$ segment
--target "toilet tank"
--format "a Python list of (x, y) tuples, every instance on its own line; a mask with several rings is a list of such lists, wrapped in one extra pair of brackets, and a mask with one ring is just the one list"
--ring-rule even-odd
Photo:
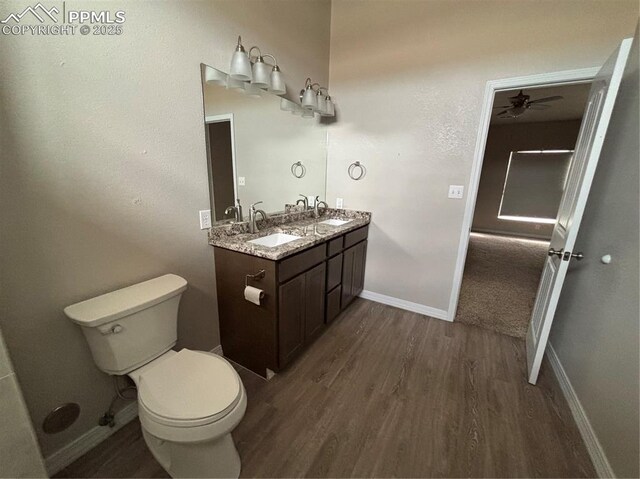
[(169, 274), (115, 291), (66, 307), (64, 311), (69, 318), (81, 327), (88, 342), (96, 365), (104, 372), (114, 375), (123, 375), (142, 366), (172, 348), (177, 341), (177, 314), (181, 295), (187, 286), (186, 280), (176, 275)]

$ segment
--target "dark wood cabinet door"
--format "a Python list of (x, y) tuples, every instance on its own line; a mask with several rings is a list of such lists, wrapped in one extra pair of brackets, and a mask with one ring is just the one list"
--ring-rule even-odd
[(366, 255), (367, 241), (363, 241), (354, 247), (355, 251), (354, 257), (353, 274), (353, 280), (352, 293), (354, 297), (358, 296), (363, 291), (365, 271)]
[(325, 326), (325, 291), (326, 293), (325, 282), (326, 264), (323, 263), (305, 273), (305, 296), (304, 300), (305, 310), (305, 341), (308, 342), (320, 334)]
[(354, 299), (353, 288), (353, 276), (355, 253), (355, 247), (352, 247), (344, 251), (343, 256), (342, 282), (341, 303), (341, 309), (343, 309)]
[(306, 293), (305, 282), (305, 274), (302, 274), (279, 286), (279, 364), (280, 368), (284, 367), (287, 363), (291, 361), (304, 345), (305, 331), (305, 323), (304, 319), (305, 315), (305, 297)]

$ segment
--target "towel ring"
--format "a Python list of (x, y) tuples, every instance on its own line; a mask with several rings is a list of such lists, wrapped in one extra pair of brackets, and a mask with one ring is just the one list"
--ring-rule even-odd
[[(348, 171), (350, 178), (356, 181), (361, 180), (366, 174), (366, 168), (358, 161), (356, 161), (349, 166)], [(359, 174), (355, 174), (357, 170), (359, 170)]]
[(293, 176), (299, 179), (305, 176), (306, 174), (306, 167), (301, 163), (303, 162), (299, 161), (291, 165), (291, 172)]

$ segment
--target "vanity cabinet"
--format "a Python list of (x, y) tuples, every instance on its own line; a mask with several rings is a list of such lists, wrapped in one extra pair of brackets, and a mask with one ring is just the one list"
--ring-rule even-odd
[[(264, 377), (268, 377), (270, 371), (277, 372), (289, 364), (326, 329), (327, 325), (340, 314), (363, 289), (368, 225), (359, 228), (276, 261), (215, 246), (215, 261), (221, 341), (225, 356)], [(263, 290), (264, 296), (259, 306), (244, 299), (245, 283)], [(259, 276), (252, 276), (263, 271)]]

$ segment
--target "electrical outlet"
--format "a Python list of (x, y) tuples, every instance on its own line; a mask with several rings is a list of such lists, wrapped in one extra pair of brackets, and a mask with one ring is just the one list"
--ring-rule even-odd
[(313, 207), (315, 206), (315, 196), (307, 196), (307, 198), (308, 206), (312, 208)]
[(206, 229), (211, 228), (212, 224), (211, 219), (211, 210), (200, 210), (199, 213), (200, 225), (200, 229)]
[(341, 209), (343, 208), (343, 198), (336, 198), (336, 208)]
[(449, 198), (455, 199), (459, 199), (463, 198), (464, 186), (462, 185), (449, 185), (448, 199)]
[(238, 182), (239, 186), (245, 186), (246, 184), (245, 177), (238, 177)]

